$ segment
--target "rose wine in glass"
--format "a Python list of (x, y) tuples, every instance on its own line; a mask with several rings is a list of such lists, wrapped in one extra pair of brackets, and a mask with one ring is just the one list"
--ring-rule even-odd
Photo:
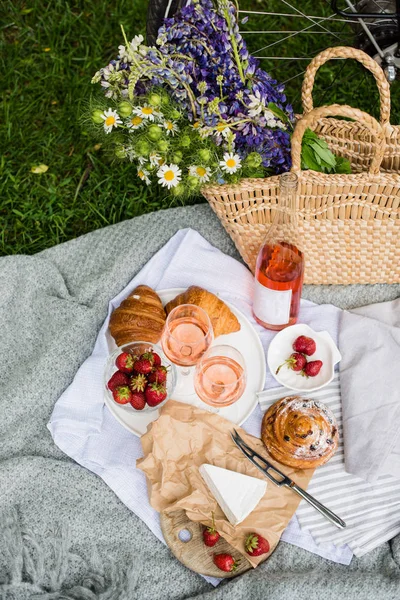
[(286, 173), (280, 176), (280, 191), (279, 204), (275, 212), (275, 217), (258, 254), (255, 273), (255, 284), (253, 304), (253, 314), (257, 322), (266, 328), (273, 330), (280, 330), (297, 322), (299, 311), (304, 272), (304, 257), (298, 237), (296, 205), (298, 176), (293, 173)]
[(246, 376), (245, 363), (243, 357), (239, 351), (230, 346), (224, 345), (219, 345), (211, 348), (202, 358), (198, 363), (196, 367), (195, 378), (195, 390), (200, 399), (209, 405), (217, 408), (231, 405), (241, 397), (244, 391), (246, 384)]
[[(185, 304), (175, 307), (169, 314), (161, 338), (161, 343), (166, 356), (174, 363), (183, 367), (189, 367), (195, 365), (200, 358), (209, 348), (213, 340), (213, 329), (209, 318), (206, 312), (201, 308), (195, 305)], [(185, 375), (189, 374), (189, 369), (180, 371)]]

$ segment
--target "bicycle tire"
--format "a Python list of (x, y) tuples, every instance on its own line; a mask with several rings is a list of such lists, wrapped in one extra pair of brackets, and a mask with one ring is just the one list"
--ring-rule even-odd
[(159, 29), (163, 22), (163, 19), (175, 15), (187, 2), (187, 0), (149, 0), (147, 14), (146, 33), (147, 45), (155, 45), (157, 38)]

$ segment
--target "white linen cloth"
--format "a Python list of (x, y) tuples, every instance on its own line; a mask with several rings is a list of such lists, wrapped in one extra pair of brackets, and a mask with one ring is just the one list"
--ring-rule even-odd
[[(356, 556), (362, 556), (400, 532), (400, 480), (387, 475), (380, 476), (374, 485), (345, 471), (343, 436), (342, 407), (338, 372), (333, 381), (325, 387), (314, 392), (296, 392), (299, 396), (315, 398), (330, 407), (338, 422), (339, 442), (337, 451), (327, 464), (317, 468), (308, 487), (308, 491), (345, 521), (348, 526), (341, 531), (303, 500), (296, 512), (301, 527), (309, 530), (317, 543), (330, 542), (338, 545), (347, 544)], [(281, 387), (261, 392), (258, 396), (263, 413), (277, 400), (288, 394), (288, 389)]]
[(345, 462), (347, 471), (372, 483), (385, 474), (400, 479), (400, 378), (398, 366), (400, 359), (400, 298), (393, 301), (366, 306), (350, 312), (344, 311), (341, 318), (339, 343), (341, 347), (351, 350), (344, 353), (340, 366), (342, 395), (343, 399), (343, 421), (345, 441)]
[[(104, 404), (103, 393), (103, 373), (108, 351), (105, 335), (112, 310), (139, 284), (146, 284), (157, 290), (194, 285), (199, 285), (213, 292), (218, 292), (221, 298), (230, 302), (245, 314), (257, 330), (265, 350), (274, 334), (257, 325), (251, 314), (253, 283), (253, 276), (245, 266), (212, 246), (195, 231), (189, 229), (179, 231), (169, 241), (110, 303), (107, 317), (98, 335), (92, 355), (82, 364), (73, 381), (56, 403), (48, 427), (55, 442), (60, 449), (77, 462), (100, 476), (125, 504), (142, 519), (156, 536), (163, 542), (158, 513), (149, 505), (145, 475), (135, 468), (135, 461), (143, 455), (140, 440), (117, 422)], [(349, 564), (352, 554), (348, 547), (336, 548), (330, 544), (318, 546), (307, 531), (302, 535), (294, 521), (292, 538), (290, 524), (285, 533), (285, 540), (322, 556), (343, 564)], [(330, 305), (318, 306), (306, 301), (302, 301), (300, 317), (301, 322), (311, 323), (316, 329), (327, 329), (336, 341), (340, 310)], [(256, 436), (260, 436), (261, 410), (258, 406), (244, 425), (245, 429)], [(268, 373), (267, 382), (270, 386), (274, 384), (273, 378)], [(211, 580), (215, 585), (219, 580)]]

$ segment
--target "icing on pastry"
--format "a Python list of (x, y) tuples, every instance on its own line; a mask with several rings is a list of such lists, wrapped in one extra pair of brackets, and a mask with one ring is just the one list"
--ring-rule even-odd
[(295, 396), (291, 396), (280, 399), (270, 407), (263, 417), (261, 437), (270, 455), (277, 461), (290, 466), (301, 468), (314, 468), (323, 464), (331, 458), (337, 449), (338, 441), (338, 429), (336, 420), (331, 410), (322, 403), (316, 400)]

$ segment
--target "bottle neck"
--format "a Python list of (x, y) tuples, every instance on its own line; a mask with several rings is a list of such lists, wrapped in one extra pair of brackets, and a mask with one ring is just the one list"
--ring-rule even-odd
[(278, 200), (276, 208), (273, 212), (271, 225), (266, 234), (266, 241), (271, 240), (272, 244), (278, 241), (285, 241), (291, 244), (298, 246), (299, 241), (298, 236), (297, 201), (298, 200), (297, 187), (298, 179), (296, 174), (292, 173), (286, 173), (280, 176), (280, 180)]
[(278, 205), (276, 213), (276, 217), (279, 223), (297, 223), (297, 186), (287, 186), (280, 184)]

